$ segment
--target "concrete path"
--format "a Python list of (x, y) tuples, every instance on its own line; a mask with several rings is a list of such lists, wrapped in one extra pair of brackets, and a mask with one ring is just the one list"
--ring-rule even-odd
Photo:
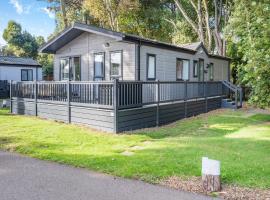
[(14, 153), (2, 152), (0, 150), (0, 199), (3, 200), (191, 200), (212, 199), (208, 197), (170, 189), (145, 183), (140, 181), (129, 180), (93, 172), (88, 170), (76, 168), (55, 163), (43, 161), (19, 155)]

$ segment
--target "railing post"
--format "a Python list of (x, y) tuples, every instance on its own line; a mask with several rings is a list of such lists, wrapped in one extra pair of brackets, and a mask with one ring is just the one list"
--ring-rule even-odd
[(187, 116), (187, 81), (184, 81), (184, 105), (185, 119)]
[(10, 80), (10, 113), (12, 113), (12, 80)]
[(238, 107), (238, 91), (239, 90), (235, 89), (235, 109), (239, 108)]
[(243, 99), (243, 92), (241, 87), (239, 87), (240, 95), (240, 106), (242, 109)]
[(70, 110), (70, 80), (68, 80), (66, 85), (67, 87), (67, 118), (68, 116), (67, 122), (70, 123), (71, 121), (71, 117), (70, 113), (71, 115)]
[(35, 116), (37, 116), (37, 80), (35, 80), (34, 83), (34, 97), (35, 111)]
[(156, 82), (156, 100), (157, 104), (156, 117), (156, 126), (158, 127), (160, 123), (160, 119), (158, 118), (160, 118), (159, 114), (160, 116), (159, 108), (160, 104), (159, 106), (160, 102), (160, 82), (158, 79)]
[(207, 81), (205, 81), (204, 84), (204, 90), (205, 104), (205, 112), (208, 112), (208, 104), (207, 91)]
[(119, 97), (118, 88), (119, 86), (118, 79), (114, 79), (113, 88), (113, 103), (114, 119), (114, 132), (117, 133), (118, 131), (118, 113)]

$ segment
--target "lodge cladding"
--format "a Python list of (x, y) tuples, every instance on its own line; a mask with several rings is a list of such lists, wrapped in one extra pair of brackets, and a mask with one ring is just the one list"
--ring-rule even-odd
[(9, 81), (11, 80), (16, 81), (25, 81), (42, 80), (42, 66), (36, 61), (31, 58), (18, 57), (14, 56), (0, 56), (0, 80), (4, 80)]
[[(186, 117), (192, 116), (222, 107), (236, 108), (242, 105), (241, 98), (241, 89), (229, 83), (229, 68), (230, 58), (209, 54), (201, 43), (195, 43), (178, 46), (147, 39), (136, 36), (78, 23), (72, 25), (40, 48), (41, 53), (55, 53), (54, 68), (54, 82), (12, 82), (11, 87), (12, 113), (33, 115), (65, 122), (82, 124), (106, 131), (113, 132), (120, 132), (161, 125)], [(233, 101), (223, 98), (233, 97)]]

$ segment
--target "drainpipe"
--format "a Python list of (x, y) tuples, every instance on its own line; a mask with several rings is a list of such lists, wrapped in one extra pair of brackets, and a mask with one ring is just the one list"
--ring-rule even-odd
[(137, 48), (137, 57), (138, 55), (137, 62), (137, 81), (140, 81), (140, 53), (141, 47), (141, 43), (139, 40)]

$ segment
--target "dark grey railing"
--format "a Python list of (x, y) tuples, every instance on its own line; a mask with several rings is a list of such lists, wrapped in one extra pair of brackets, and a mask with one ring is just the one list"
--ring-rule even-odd
[(54, 101), (60, 103), (60, 102), (81, 103), (93, 105), (97, 105), (103, 107), (108, 107), (113, 106), (113, 100), (112, 96), (113, 90), (113, 82), (81, 82), (57, 81), (49, 82), (42, 81), (32, 82), (11, 82), (11, 97), (34, 99), (38, 101)]
[(107, 108), (116, 106), (120, 109), (138, 107), (145, 105), (177, 101), (211, 97), (225, 95), (222, 84), (222, 82), (200, 82), (178, 81), (120, 81), (108, 82), (103, 81), (99, 82), (87, 81), (88, 82), (59, 81), (47, 82), (41, 81), (35, 82), (12, 82), (11, 87), (11, 97), (34, 99), (37, 101), (55, 101), (59, 103), (66, 102), (72, 105), (76, 103)]
[(3, 98), (8, 98), (9, 96), (9, 82), (6, 80), (0, 80), (0, 99)]
[(226, 93), (227, 95), (235, 101), (235, 104), (236, 108), (242, 107), (243, 101), (243, 95), (242, 88), (231, 83), (232, 82), (227, 81), (223, 80), (225, 81), (222, 81), (223, 86), (225, 87)]
[(225, 95), (225, 91), (223, 89), (222, 82), (200, 82), (178, 81), (145, 81), (132, 81), (128, 82), (126, 81), (122, 81), (118, 83), (119, 87), (119, 105), (118, 105), (120, 109), (127, 108), (135, 107), (152, 104), (171, 102), (176, 101), (187, 100), (217, 96)]

